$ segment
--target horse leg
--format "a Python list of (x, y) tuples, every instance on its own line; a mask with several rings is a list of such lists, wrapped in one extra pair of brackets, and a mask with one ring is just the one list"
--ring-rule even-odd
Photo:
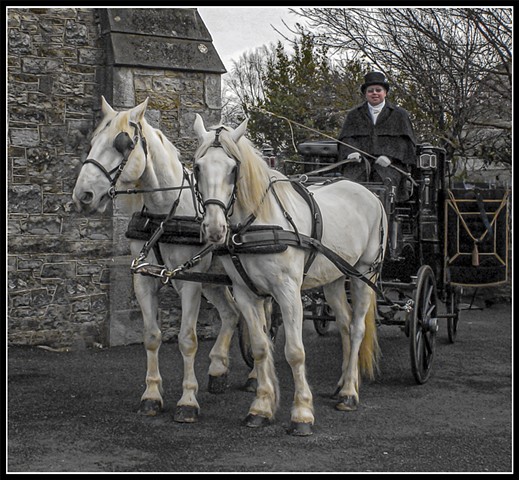
[(180, 330), (178, 339), (179, 343), (179, 348), (183, 358), (184, 372), (182, 386), (183, 391), (182, 396), (177, 403), (177, 407), (174, 416), (174, 421), (182, 423), (192, 423), (197, 421), (200, 408), (196, 396), (198, 389), (198, 383), (195, 372), (195, 358), (198, 345), (196, 327), (201, 300), (201, 284), (193, 282), (177, 282), (176, 287), (179, 293), (181, 300), (182, 314)]
[[(235, 331), (241, 315), (235, 301), (228, 288), (203, 284), (203, 293), (207, 300), (217, 308), (221, 319), (221, 327), (215, 343), (209, 355), (211, 362), (209, 369), (209, 378), (208, 389), (210, 393), (223, 393), (227, 387), (227, 381), (229, 370), (229, 354), (232, 337)], [(249, 373), (246, 383), (243, 388), (247, 392), (255, 392), (257, 387), (257, 376), (256, 369), (254, 366)], [(267, 331), (270, 331), (272, 308), (272, 300), (269, 296), (264, 303), (265, 314), (267, 321)], [(249, 336), (248, 329), (244, 328), (248, 336)]]
[[(311, 435), (314, 421), (313, 408), (313, 399), (311, 391), (306, 378), (305, 357), (305, 353), (302, 336), (303, 308), (300, 293), (300, 289), (294, 286), (292, 295), (284, 294), (282, 298), (276, 298), (281, 310), (285, 332), (285, 356), (287, 361), (291, 368), (294, 382), (294, 397), (291, 412), (291, 425), (289, 431), (292, 435), (301, 436)], [(288, 287), (284, 284), (284, 288)]]
[(361, 371), (373, 378), (378, 350), (378, 345), (376, 337), (376, 331), (374, 310), (375, 304), (375, 295), (369, 286), (358, 280), (351, 279), (351, 291), (353, 306), (353, 313), (349, 331), (350, 339), (349, 361), (343, 361), (343, 370), (339, 385), (339, 401), (336, 405), (337, 409), (343, 411), (356, 410), (359, 403), (359, 387)]
[(158, 355), (161, 342), (161, 332), (158, 322), (158, 292), (160, 288), (160, 284), (159, 280), (139, 275), (134, 275), (133, 279), (135, 295), (141, 308), (144, 326), (144, 344), (147, 356), (146, 389), (141, 398), (139, 412), (149, 416), (153, 416), (160, 412), (163, 407), (162, 390), (162, 379), (159, 370), (159, 360)]
[[(267, 297), (264, 302), (264, 308), (266, 320), (266, 331), (271, 338), (273, 343), (275, 339), (270, 334), (272, 325), (273, 315), (273, 301), (272, 297)], [(245, 386), (243, 388), (245, 391), (255, 393), (257, 388), (257, 376), (256, 367), (255, 364), (249, 373)]]
[(209, 381), (208, 388), (209, 392), (217, 394), (225, 391), (227, 387), (227, 381), (229, 370), (229, 353), (232, 337), (236, 328), (239, 318), (239, 311), (234, 300), (227, 287), (215, 286), (203, 284), (203, 293), (207, 300), (214, 305), (219, 313), (221, 321), (221, 327), (214, 345), (209, 355), (211, 362), (209, 368)]
[(274, 366), (273, 349), (273, 344), (266, 331), (267, 322), (265, 316), (265, 310), (264, 299), (255, 296), (243, 289), (235, 287), (234, 294), (240, 310), (246, 321), (250, 336), (252, 353), (254, 360), (254, 366), (257, 382), (256, 395), (250, 407), (249, 412), (245, 420), (245, 425), (249, 427), (258, 427), (268, 424), (273, 418), (278, 407), (279, 397), (279, 386)]
[[(274, 344), (276, 331), (272, 330), (273, 316), (273, 301), (272, 297), (266, 297), (264, 303), (264, 307), (266, 322), (266, 328), (265, 330)], [(257, 386), (257, 375), (256, 368), (253, 362), (253, 366), (248, 375), (247, 381), (243, 388), (244, 391), (252, 392), (252, 393), (256, 392)], [(246, 340), (250, 350), (250, 335), (244, 319), (242, 321), (244, 325), (243, 331), (241, 333), (245, 338), (240, 339), (243, 343)], [(277, 330), (278, 326), (273, 327)]]
[(341, 336), (342, 350), (342, 366), (341, 368), (342, 374), (337, 387), (333, 395), (334, 398), (340, 395), (340, 400), (335, 407), (340, 410), (355, 410), (358, 402), (357, 388), (357, 384), (354, 382), (354, 394), (350, 395), (346, 392), (342, 392), (345, 382), (351, 384), (347, 379), (347, 374), (349, 367), (351, 355), (351, 342), (350, 331), (353, 313), (350, 305), (348, 302), (344, 284), (344, 277), (334, 282), (323, 287), (323, 290), (327, 304), (331, 307), (334, 312), (338, 328)]

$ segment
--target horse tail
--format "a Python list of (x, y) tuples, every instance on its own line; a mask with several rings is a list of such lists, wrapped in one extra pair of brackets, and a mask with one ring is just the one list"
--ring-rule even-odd
[(370, 292), (370, 304), (365, 319), (365, 333), (360, 347), (359, 356), (359, 365), (361, 374), (366, 375), (369, 379), (373, 380), (378, 369), (378, 361), (380, 354), (380, 348), (378, 343), (377, 330), (375, 321), (376, 315), (376, 294), (372, 289)]

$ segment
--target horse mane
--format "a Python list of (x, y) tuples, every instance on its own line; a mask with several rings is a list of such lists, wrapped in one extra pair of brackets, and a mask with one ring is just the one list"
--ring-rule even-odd
[(254, 214), (259, 221), (267, 222), (272, 216), (277, 203), (273, 195), (267, 195), (269, 188), (273, 188), (281, 202), (287, 209), (290, 204), (290, 194), (293, 190), (286, 176), (280, 172), (268, 167), (261, 154), (255, 147), (250, 140), (243, 136), (235, 144), (226, 126), (219, 138), (225, 150), (240, 161), (240, 172), (237, 184), (237, 201), (246, 215)]

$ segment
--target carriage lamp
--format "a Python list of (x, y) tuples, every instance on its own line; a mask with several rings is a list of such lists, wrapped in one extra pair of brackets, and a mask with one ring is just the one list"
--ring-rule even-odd
[(421, 169), (437, 169), (437, 155), (433, 152), (432, 145), (428, 144), (425, 144), (422, 149), (422, 152), (419, 157), (418, 166)]
[(424, 169), (436, 169), (437, 167), (437, 158), (435, 154), (429, 154), (425, 153), (420, 155), (419, 160), (419, 168)]

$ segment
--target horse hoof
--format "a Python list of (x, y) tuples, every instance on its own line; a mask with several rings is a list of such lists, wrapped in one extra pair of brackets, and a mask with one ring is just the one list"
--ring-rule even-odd
[(244, 384), (243, 390), (248, 392), (255, 393), (257, 389), (257, 379), (255, 378), (248, 378), (245, 385)]
[(182, 423), (193, 423), (197, 422), (198, 418), (199, 411), (197, 407), (185, 405), (181, 405), (176, 408), (173, 418), (175, 422)]
[(288, 429), (287, 433), (288, 433), (293, 436), (309, 436), (313, 434), (312, 429), (312, 424), (310, 423), (296, 422), (291, 422), (290, 428)]
[(141, 401), (140, 406), (138, 412), (141, 414), (148, 416), (155, 416), (162, 411), (162, 406), (160, 401), (156, 400), (145, 399)]
[(345, 397), (341, 397), (338, 402), (335, 406), (336, 409), (340, 411), (353, 411), (357, 410), (358, 402), (358, 400), (353, 396), (347, 396)]
[(226, 373), (221, 376), (215, 376), (209, 375), (208, 390), (210, 393), (217, 394), (222, 394), (227, 390), (228, 386), (228, 374)]
[(247, 427), (254, 428), (262, 427), (266, 426), (270, 424), (270, 420), (266, 417), (258, 415), (250, 414), (245, 418), (244, 423)]

